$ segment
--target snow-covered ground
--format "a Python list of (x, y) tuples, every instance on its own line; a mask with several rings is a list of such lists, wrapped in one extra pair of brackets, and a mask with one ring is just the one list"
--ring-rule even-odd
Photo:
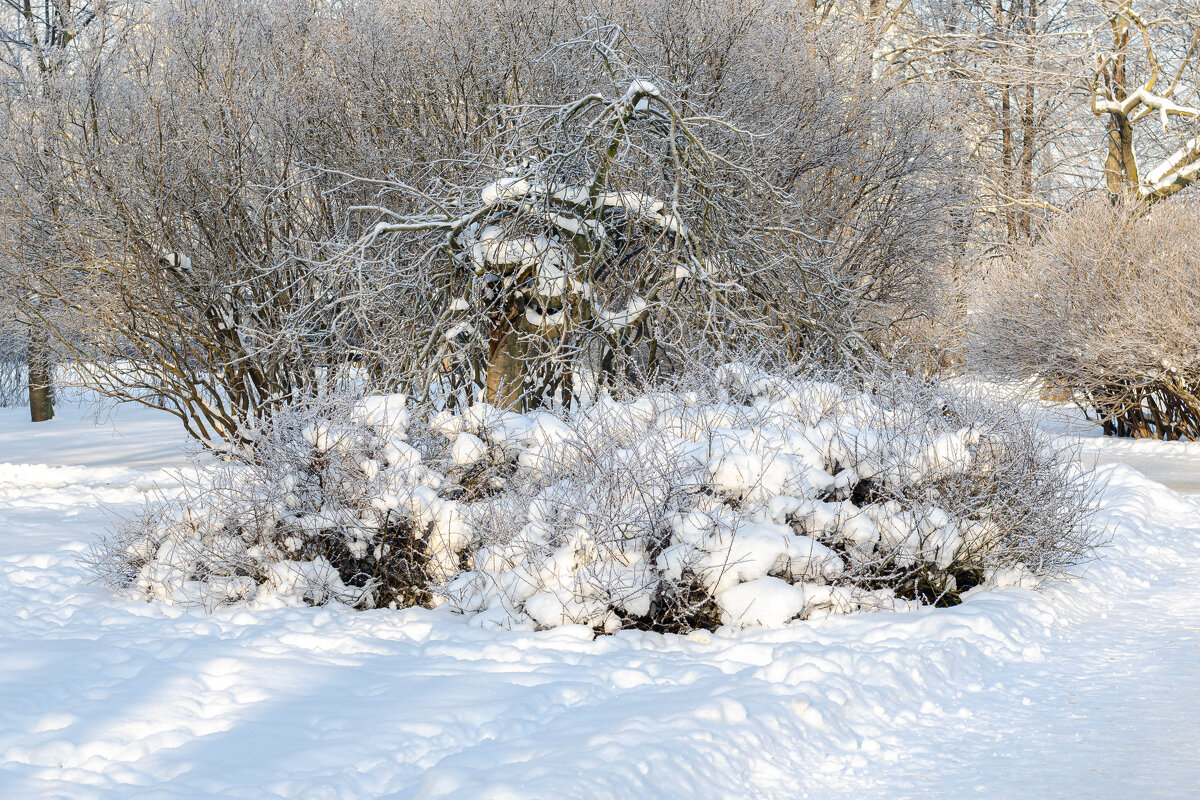
[(568, 627), (542, 633), (481, 631), (439, 611), (350, 611), (331, 608), (206, 612), (120, 600), (89, 581), (77, 558), (107, 524), (102, 506), (129, 507), (181, 457), (182, 438), (172, 420), (132, 408), (97, 426), (68, 408), (53, 422), (31, 427), (22, 409), (0, 409), (0, 798), (557, 798), (1186, 798), (1200, 795), (1200, 505), (1114, 461), (1125, 461), (1184, 490), (1200, 490), (1200, 445), (1084, 440), (1084, 458), (1095, 458), (1109, 479), (1102, 521), (1112, 526), (1112, 545), (1079, 579), (1037, 592), (1016, 588), (975, 595), (957, 608), (839, 617), (782, 630), (667, 637), (631, 632), (595, 639), (584, 629)]
[(1083, 461), (1089, 465), (1124, 464), (1180, 493), (1200, 493), (1200, 442), (1162, 442), (1153, 440), (1116, 439), (1103, 436), (1100, 427), (1084, 419), (1076, 408), (1041, 402), (1039, 410), (1048, 427), (1076, 441)]

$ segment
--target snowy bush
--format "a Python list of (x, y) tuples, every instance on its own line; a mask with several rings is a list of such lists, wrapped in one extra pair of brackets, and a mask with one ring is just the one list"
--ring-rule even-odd
[[(891, 376), (877, 380), (776, 375), (742, 364), (728, 364), (686, 389), (650, 391), (618, 401), (607, 397), (572, 411), (515, 413), (480, 403), (412, 427), (393, 398), (374, 398), (335, 415), (324, 409), (284, 414), (252, 437), (253, 445), (186, 482), (182, 495), (161, 500), (109, 542), (105, 563), (146, 599), (212, 603), (282, 597), (314, 603), (337, 601), (359, 607), (443, 604), (487, 627), (547, 628), (578, 623), (606, 633), (627, 627), (676, 632), (727, 625), (777, 625), (834, 614), (957, 602), (962, 592), (983, 582), (1055, 574), (1089, 556), (1095, 535), (1089, 525), (1092, 491), (1072, 459), (1023, 418), (962, 393)], [(410, 426), (422, 440), (420, 451), (406, 440)]]
[(123, 520), (95, 556), (101, 576), (148, 599), (210, 606), (245, 600), (322, 603), (336, 601), (358, 607), (405, 606), (431, 602), (430, 588), (455, 574), (466, 541), (464, 523), (455, 503), (438, 496), (444, 478), (422, 464), (422, 454), (407, 441), (408, 411), (403, 396), (383, 396), (353, 404), (311, 404), (275, 414), (262, 428), (245, 432), (246, 445), (218, 459), (202, 453), (195, 470), (182, 474), (179, 494), (159, 496), (139, 517)]
[(719, 368), (711, 382), (695, 391), (645, 394), (623, 402), (603, 401), (576, 414), (520, 414), (478, 405), (459, 417), (439, 420), (441, 431), (488, 465), (482, 471), (499, 490), (463, 505), (476, 537), (466, 571), (441, 590), (453, 607), (487, 625), (551, 627), (575, 622), (608, 631), (628, 627), (678, 631), (724, 624), (775, 626), (828, 614), (956, 602), (962, 591), (997, 576), (1053, 574), (1089, 556), (1091, 491), (1068, 458), (1025, 420), (961, 394), (896, 378), (865, 388), (855, 382), (783, 378), (741, 364)]

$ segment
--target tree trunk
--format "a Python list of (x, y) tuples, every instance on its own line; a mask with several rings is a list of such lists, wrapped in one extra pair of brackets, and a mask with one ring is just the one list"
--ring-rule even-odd
[(1017, 223), (1017, 209), (1013, 208), (1012, 199), (1016, 194), (1016, 173), (1014, 153), (1013, 130), (1011, 122), (1011, 88), (1006, 86), (1002, 88), (1001, 103), (1001, 119), (1003, 184), (1002, 189), (1004, 197), (999, 198), (1004, 210), (1004, 217), (1009, 243), (1015, 243), (1019, 238)]
[(487, 402), (499, 408), (520, 412), (524, 408), (525, 378), (528, 344), (522, 340), (524, 314), (519, 308), (510, 310), (511, 317), (515, 317), (515, 322), (509, 317), (500, 321), (491, 336), (485, 382)]
[(1125, 115), (1111, 114), (1108, 126), (1107, 153), (1105, 163), (1105, 172), (1106, 186), (1111, 200), (1115, 203), (1136, 192), (1138, 184), (1137, 168), (1133, 147), (1133, 130)]
[(48, 339), (36, 324), (31, 325), (28, 355), (28, 380), (31, 422), (47, 421), (53, 418), (53, 361)]
[[(1033, 217), (1031, 209), (1034, 198), (1034, 165), (1037, 129), (1036, 120), (1036, 91), (1033, 79), (1037, 66), (1034, 48), (1029, 46), (1026, 58), (1026, 66), (1029, 75), (1023, 88), (1020, 115), (1022, 134), (1022, 144), (1019, 161), (1019, 170), (1020, 198), (1026, 205), (1020, 209), (1019, 229), (1026, 240), (1032, 238), (1033, 226)], [(1033, 42), (1037, 34), (1038, 14), (1037, 0), (1028, 0), (1025, 16), (1025, 34), (1029, 42)]]
[[(1139, 180), (1133, 146), (1133, 131), (1127, 115), (1122, 113), (1110, 113), (1108, 123), (1107, 152), (1105, 162), (1105, 172), (1106, 186), (1111, 200), (1116, 203), (1137, 191)], [(1127, 96), (1127, 84), (1125, 52), (1129, 39), (1128, 29), (1120, 27), (1114, 19), (1114, 57), (1110, 73), (1111, 83), (1109, 89), (1115, 101), (1123, 101)]]

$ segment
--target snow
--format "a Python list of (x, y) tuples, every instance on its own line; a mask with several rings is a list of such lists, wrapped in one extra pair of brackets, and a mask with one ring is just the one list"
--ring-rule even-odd
[(556, 264), (565, 258), (562, 247), (544, 236), (504, 238), (498, 228), (492, 227), (485, 230), (480, 236), (479, 242), (473, 246), (474, 260), (478, 265), (515, 266), (529, 267), (549, 263)]
[(596, 206), (606, 206), (623, 208), (637, 215), (646, 216), (657, 214), (664, 208), (664, 202), (656, 198), (634, 191), (609, 191), (599, 193), (596, 198)]
[(622, 104), (628, 105), (633, 102), (634, 98), (641, 97), (660, 97), (661, 93), (658, 87), (653, 83), (644, 79), (634, 79), (629, 85), (621, 101)]
[(368, 396), (359, 401), (359, 412), (364, 419), (381, 430), (385, 434), (403, 438), (406, 432), (410, 420), (406, 396), (402, 394)]
[[(1199, 716), (1200, 504), (1118, 463), (1100, 467), (1108, 483), (1101, 520), (1113, 533), (1103, 558), (1070, 582), (1054, 583), (1036, 592), (1018, 585), (972, 592), (961, 607), (819, 619), (782, 629), (730, 629), (681, 637), (631, 631), (598, 638), (581, 625), (540, 632), (490, 629), (440, 609), (356, 612), (334, 606), (201, 610), (119, 599), (90, 580), (79, 558), (106, 523), (101, 503), (128, 512), (182, 460), (183, 440), (172, 418), (124, 407), (107, 424), (93, 425), (67, 406), (54, 421), (31, 427), (23, 409), (0, 409), (0, 678), (0, 798), (615, 798), (1146, 798), (1190, 797), (1200, 785)], [(1200, 444), (1085, 440), (1085, 458), (1167, 464), (1159, 475), (1190, 491), (1200, 475)], [(772, 584), (744, 614), (782, 616), (808, 605), (842, 603), (825, 586)], [(520, 422), (494, 410), (467, 421), (475, 434), (513, 436)]]
[(160, 261), (164, 266), (182, 273), (189, 273), (192, 269), (192, 263), (190, 257), (185, 254), (181, 253), (170, 252), (160, 256)]
[(731, 625), (751, 625), (773, 627), (781, 627), (791, 620), (800, 616), (806, 605), (805, 593), (802, 588), (773, 577), (761, 577), (732, 587), (721, 592), (720, 602), (723, 610), (723, 623)]
[(623, 329), (629, 327), (639, 320), (648, 307), (647, 300), (634, 295), (620, 311), (612, 312), (601, 310), (597, 312), (597, 316), (601, 321), (603, 329), (609, 334), (616, 335)]
[(475, 326), (468, 322), (462, 322), (452, 325), (444, 334), (445, 339), (452, 341), (464, 333), (470, 334), (474, 334), (476, 330)]
[(467, 432), (461, 432), (456, 436), (452, 450), (452, 458), (456, 464), (467, 466), (477, 463), (487, 455), (488, 451), (486, 444), (479, 437)]
[(519, 199), (528, 194), (531, 188), (530, 182), (524, 178), (514, 177), (505, 177), (486, 185), (481, 192), (481, 200), (487, 206), (491, 206), (503, 201)]
[(1186, 141), (1182, 146), (1147, 175), (1144, 182), (1152, 189), (1159, 189), (1165, 178), (1172, 177), (1188, 157), (1200, 150), (1200, 137), (1194, 137)]

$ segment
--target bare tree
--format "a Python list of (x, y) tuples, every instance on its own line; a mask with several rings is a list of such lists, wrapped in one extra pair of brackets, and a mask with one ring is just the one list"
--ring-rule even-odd
[[(779, 5), (632, 4), (610, 10), (631, 24), (612, 26), (596, 10), (572, 4), (410, 2), (401, 13), (379, 0), (343, 4), (179, 2), (150, 6), (139, 21), (79, 46), (78, 65), (60, 75), (61, 97), (45, 135), (53, 160), (8, 147), (1, 250), (13, 264), (42, 229), (41, 269), (27, 269), (29, 307), (49, 304), (43, 327), (78, 365), (77, 379), (108, 396), (166, 408), (200, 440), (218, 447), (282, 404), (347, 383), (469, 396), (476, 386), (499, 402), (565, 402), (598, 384), (638, 383), (713, 348), (769, 346), (780, 361), (815, 352), (857, 357), (891, 346), (903, 325), (927, 313), (947, 244), (963, 237), (950, 209), (963, 201), (952, 172), (958, 150), (941, 137), (938, 102), (872, 70), (853, 25), (818, 10)], [(529, 259), (502, 264), (480, 236), (499, 228), (503, 243), (553, 244)], [(52, 163), (56, 214), (41, 213), (45, 192), (29, 192), (30, 169)], [(538, 277), (543, 259), (563, 261), (564, 278)], [(647, 90), (621, 105), (625, 90), (643, 80)], [(7, 122), (17, 131), (31, 119), (14, 112)], [(574, 235), (561, 226), (572, 218), (586, 227)], [(582, 203), (558, 189), (588, 190)]]
[[(1134, 140), (1134, 129), (1145, 121), (1157, 120), (1166, 134), (1173, 119), (1195, 119), (1200, 116), (1200, 107), (1179, 100), (1181, 89), (1195, 97), (1197, 46), (1200, 42), (1200, 19), (1193, 13), (1191, 19), (1170, 16), (1158, 19), (1145, 17), (1134, 8), (1133, 0), (1117, 0), (1108, 4), (1108, 23), (1112, 38), (1111, 50), (1101, 55), (1091, 83), (1091, 108), (1094, 115), (1106, 118), (1108, 137), (1104, 164), (1106, 189), (1114, 200), (1132, 194), (1144, 200), (1153, 202), (1175, 193), (1193, 182), (1200, 173), (1200, 135), (1187, 138), (1154, 169), (1144, 176), (1139, 171)], [(1178, 43), (1180, 28), (1184, 31), (1183, 46), (1174, 63), (1160, 63), (1160, 51), (1174, 39)]]
[(54, 353), (47, 317), (55, 312), (35, 286), (54, 260), (57, 246), (54, 222), (61, 213), (62, 152), (55, 146), (54, 133), (65, 95), (59, 76), (79, 54), (74, 45), (81, 34), (108, 13), (107, 3), (65, 0), (37, 3), (26, 0), (4, 0), (0, 7), (0, 65), (3, 69), (6, 119), (5, 131), (12, 146), (7, 149), (6, 179), (14, 191), (37, 194), (35, 213), (25, 216), (16, 233), (20, 244), (5, 255), (10, 264), (5, 273), (19, 295), (27, 329), (27, 373), (31, 418), (35, 423), (53, 418)]
[[(786, 195), (773, 190), (747, 167), (753, 136), (711, 117), (694, 115), (648, 80), (632, 78), (620, 94), (591, 93), (561, 106), (515, 106), (496, 127), (502, 130), (461, 185), (435, 181), (422, 190), (389, 181), (386, 190), (404, 197), (407, 211), (375, 206), (366, 233), (333, 263), (336, 270), (392, 271), (396, 291), (408, 291), (416, 315), (435, 322), (414, 359), (413, 392), (438, 383), (469, 402), (478, 389), (491, 404), (522, 409), (548, 402), (569, 404), (578, 389), (630, 380), (637, 384), (658, 373), (663, 364), (706, 345), (716, 350), (758, 333), (815, 347), (819, 336), (836, 348), (836, 330), (818, 321), (817, 307), (837, 308), (835, 285), (818, 263), (805, 257), (806, 234), (793, 226)], [(614, 53), (604, 55), (615, 79), (625, 75), (613, 66)]]
[(1088, 3), (1071, 0), (937, 0), (897, 4), (895, 24), (880, 51), (881, 69), (950, 95), (959, 130), (971, 152), (971, 169), (964, 170), (983, 213), (977, 234), (985, 244), (1012, 244), (1032, 238), (1040, 221), (1076, 197), (1086, 179), (1094, 145), (1080, 99), (1086, 96), (1089, 58), (1094, 49), (1089, 33), (1095, 18)]

